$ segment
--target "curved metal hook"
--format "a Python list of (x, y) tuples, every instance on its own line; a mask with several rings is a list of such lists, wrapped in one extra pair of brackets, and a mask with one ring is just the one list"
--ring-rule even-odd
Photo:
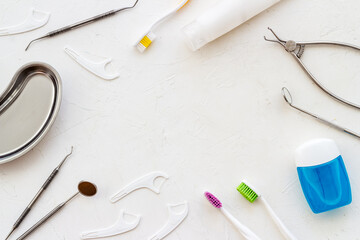
[(72, 155), (73, 151), (73, 146), (71, 146), (71, 150), (70, 153), (67, 154), (62, 161), (58, 166), (57, 169), (60, 169), (61, 167), (70, 155)]
[(40, 40), (45, 38), (48, 37), (47, 35), (45, 36), (43, 36), (35, 39), (30, 42), (29, 43), (25, 49), (26, 52), (29, 48), (31, 44), (32, 46), (32, 42), (33, 43)]
[(139, 0), (136, 0), (133, 6), (122, 8), (115, 11), (116, 12), (117, 12), (129, 9), (134, 8), (137, 4)]
[(293, 102), (292, 97), (292, 96), (289, 90), (285, 87), (283, 87), (282, 90), (282, 94), (285, 100), (288, 104), (292, 106), (292, 100)]

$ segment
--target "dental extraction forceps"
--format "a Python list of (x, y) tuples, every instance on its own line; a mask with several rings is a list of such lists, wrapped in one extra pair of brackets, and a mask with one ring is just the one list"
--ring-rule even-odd
[(278, 37), (276, 33), (270, 28), (268, 28), (273, 34), (277, 40), (272, 40), (265, 37), (263, 38), (267, 41), (278, 43), (284, 47), (286, 51), (290, 53), (297, 61), (303, 69), (316, 85), (321, 88), (324, 92), (328, 94), (337, 100), (350, 106), (360, 109), (360, 105), (347, 100), (337, 95), (332, 92), (317, 80), (317, 79), (309, 70), (305, 65), (301, 59), (301, 57), (304, 52), (306, 45), (324, 45), (324, 44), (340, 46), (344, 47), (348, 47), (356, 50), (360, 50), (360, 47), (358, 46), (346, 43), (333, 41), (323, 41), (301, 42), (296, 42), (292, 40), (285, 41)]

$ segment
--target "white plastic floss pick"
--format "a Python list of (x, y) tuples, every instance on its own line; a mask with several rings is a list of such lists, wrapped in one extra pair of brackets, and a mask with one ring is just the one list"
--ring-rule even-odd
[[(137, 227), (140, 221), (141, 217), (139, 216), (128, 213), (122, 210), (118, 219), (115, 224), (109, 227), (92, 231), (82, 233), (81, 236), (82, 239), (88, 239), (101, 238), (113, 236), (127, 232), (132, 230)], [(129, 222), (125, 221), (124, 216), (127, 215), (131, 216), (136, 219), (135, 220), (131, 222)]]
[[(188, 204), (185, 200), (185, 202), (178, 204), (168, 204), (169, 218), (167, 222), (156, 234), (149, 238), (149, 240), (160, 240), (164, 238), (170, 233), (173, 231), (181, 224), (188, 214)], [(181, 212), (177, 212), (172, 209), (180, 206), (184, 206), (183, 210)]]
[(219, 0), (217, 4), (205, 12), (195, 20), (182, 29), (188, 42), (189, 47), (194, 51), (199, 49), (208, 43), (220, 37), (243, 23), (280, 1), (281, 0)]
[(29, 15), (27, 17), (23, 22), (16, 25), (5, 27), (0, 27), (0, 36), (4, 36), (9, 35), (22, 33), (30, 31), (41, 27), (45, 25), (48, 21), (50, 17), (50, 13), (46, 12), (39, 11), (32, 8)]
[(102, 78), (106, 80), (111, 80), (117, 78), (121, 74), (117, 73), (108, 73), (106, 69), (106, 66), (112, 61), (111, 57), (99, 62), (95, 62), (91, 61), (78, 53), (74, 50), (68, 46), (67, 45), (64, 49), (64, 50), (71, 58), (84, 68), (97, 76)]
[[(146, 188), (158, 194), (160, 193), (160, 188), (164, 182), (165, 180), (169, 178), (167, 174), (166, 174), (162, 172), (158, 171), (156, 172), (152, 172), (148, 174), (137, 179), (130, 183), (121, 190), (112, 196), (110, 199), (111, 202), (114, 203), (118, 201), (134, 191), (142, 188)], [(155, 186), (155, 180), (160, 177), (166, 179), (161, 182), (159, 186)]]

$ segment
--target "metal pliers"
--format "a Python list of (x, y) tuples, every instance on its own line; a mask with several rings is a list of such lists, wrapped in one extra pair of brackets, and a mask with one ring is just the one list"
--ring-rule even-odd
[(360, 105), (356, 104), (341, 97), (333, 93), (317, 80), (317, 79), (309, 70), (305, 65), (301, 59), (301, 57), (305, 50), (305, 46), (310, 45), (325, 45), (323, 44), (342, 46), (351, 48), (356, 50), (360, 50), (360, 47), (355, 45), (341, 42), (331, 41), (323, 41), (301, 42), (296, 42), (292, 40), (285, 41), (278, 37), (276, 33), (270, 28), (268, 28), (273, 34), (277, 40), (268, 39), (264, 35), (264, 39), (267, 41), (278, 43), (284, 47), (286, 51), (290, 53), (297, 61), (303, 69), (316, 85), (322, 89), (325, 92), (337, 100), (341, 102), (356, 108), (360, 110)]

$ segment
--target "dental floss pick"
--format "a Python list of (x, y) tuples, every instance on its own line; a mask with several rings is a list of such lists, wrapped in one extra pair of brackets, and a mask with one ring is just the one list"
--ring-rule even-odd
[[(16, 25), (4, 27), (0, 27), (0, 36), (4, 36), (9, 35), (18, 34), (34, 30), (43, 26), (47, 24), (49, 20), (50, 16), (50, 12), (44, 12), (36, 10), (32, 8), (30, 13), (27, 17), (23, 22)], [(40, 17), (41, 18), (36, 18), (35, 15), (39, 15)]]
[[(168, 204), (169, 218), (167, 222), (158, 232), (148, 239), (149, 240), (160, 240), (164, 238), (170, 233), (176, 229), (183, 221), (187, 216), (188, 214), (188, 204), (185, 200), (185, 202), (177, 204)], [(172, 209), (175, 208), (179, 206), (184, 206), (184, 209), (179, 213), (176, 212)]]
[[(112, 196), (110, 199), (111, 202), (114, 203), (118, 201), (134, 191), (142, 188), (146, 188), (158, 194), (160, 193), (160, 188), (165, 180), (169, 178), (167, 174), (159, 171), (155, 172), (152, 172), (148, 174), (137, 179), (130, 183), (121, 190)], [(154, 183), (157, 178), (158, 178), (161, 177), (165, 179), (160, 185), (159, 187), (156, 187)]]
[[(141, 216), (136, 215), (128, 213), (123, 210), (122, 210), (118, 219), (113, 225), (105, 228), (81, 233), (81, 238), (84, 239), (91, 239), (109, 237), (121, 234), (132, 230), (136, 228), (140, 222)], [(135, 217), (135, 220), (130, 222), (125, 221), (124, 217), (125, 215), (129, 215), (130, 216)]]
[(106, 68), (106, 66), (112, 61), (111, 57), (99, 62), (95, 62), (91, 61), (78, 53), (74, 50), (67, 46), (63, 49), (68, 55), (80, 65), (87, 70), (97, 76), (106, 80), (112, 80), (116, 78), (121, 74), (117, 73), (107, 73)]

